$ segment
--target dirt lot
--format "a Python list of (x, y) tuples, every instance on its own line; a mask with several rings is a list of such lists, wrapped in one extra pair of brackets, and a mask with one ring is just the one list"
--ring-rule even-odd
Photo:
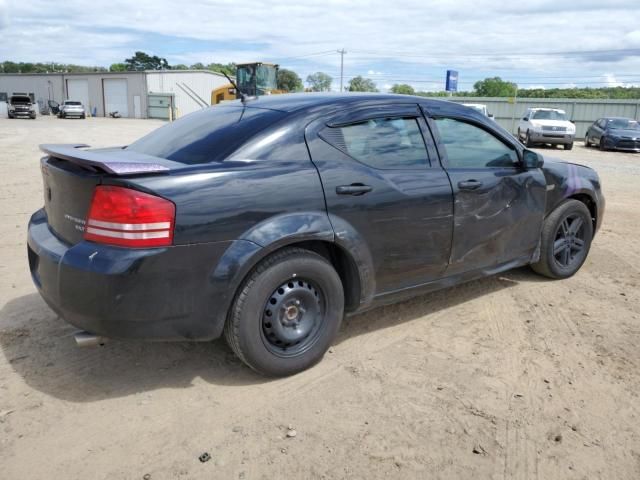
[[(64, 120), (38, 117), (37, 121), (0, 119), (0, 307), (0, 477), (4, 479), (141, 479), (148, 473), (151, 479), (397, 478), (640, 479), (640, 155), (587, 150), (577, 143), (573, 152), (545, 150), (541, 153), (590, 164), (600, 172), (607, 200), (606, 218), (585, 266), (573, 279), (550, 282), (522, 269), (363, 314), (347, 320), (336, 343), (320, 365), (291, 379), (267, 380), (244, 368), (222, 341), (206, 344), (148, 344), (118, 341), (96, 349), (78, 349), (72, 340), (74, 329), (55, 316), (38, 296), (28, 273), (25, 242), (27, 218), (43, 204), (37, 144), (83, 142), (96, 146), (125, 144), (161, 124), (155, 121), (112, 119)], [(197, 456), (208, 451), (212, 460), (202, 464)], [(294, 439), (286, 436), (289, 424), (298, 431)]]

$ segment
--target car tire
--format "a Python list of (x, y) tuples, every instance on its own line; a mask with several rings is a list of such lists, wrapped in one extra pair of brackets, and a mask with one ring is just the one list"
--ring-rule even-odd
[(341, 280), (333, 266), (319, 254), (299, 248), (286, 248), (262, 260), (242, 284), (231, 307), (224, 330), (227, 342), (236, 355), (253, 370), (268, 376), (285, 376), (295, 374), (308, 368), (320, 361), (336, 336), (344, 315), (344, 294)]
[(560, 279), (567, 278), (575, 274), (582, 266), (589, 252), (593, 235), (593, 225), (591, 215), (585, 204), (575, 199), (569, 199), (562, 203), (545, 219), (541, 233), (540, 256), (539, 261), (531, 265), (532, 269), (539, 274), (554, 279)]
[(81, 119), (86, 119), (86, 115), (84, 113), (81, 117)]
[(517, 137), (518, 141), (522, 142), (522, 140), (521, 131), (519, 127), (517, 130)]
[(605, 138), (603, 135), (600, 139), (599, 144), (599, 149), (602, 151), (606, 151)]
[(530, 134), (528, 130), (527, 131), (525, 135), (525, 139), (524, 143), (526, 147), (531, 147), (534, 145), (530, 138)]
[(570, 144), (564, 144), (563, 146), (564, 150), (572, 150), (573, 148), (573, 143), (568, 143)]

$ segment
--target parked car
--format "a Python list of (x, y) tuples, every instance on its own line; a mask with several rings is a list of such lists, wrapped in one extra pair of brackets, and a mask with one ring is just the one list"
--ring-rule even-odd
[(585, 146), (590, 147), (593, 145), (598, 146), (602, 150), (610, 149), (636, 152), (640, 152), (640, 125), (638, 121), (630, 118), (614, 117), (607, 117), (599, 119), (590, 126), (585, 135)]
[(75, 117), (84, 119), (86, 116), (85, 109), (82, 103), (78, 101), (66, 100), (63, 104), (59, 106), (59, 112), (58, 114), (59, 118), (64, 118)]
[(486, 105), (484, 104), (472, 103), (463, 103), (462, 105), (472, 108), (476, 110), (485, 116), (489, 118), (494, 118), (494, 115), (489, 113)]
[(576, 131), (575, 126), (567, 117), (565, 110), (546, 108), (528, 108), (523, 117), (519, 123), (517, 133), (518, 138), (528, 147), (538, 144), (563, 145), (564, 150), (572, 150)]
[(597, 173), (588, 167), (547, 159), (523, 147), (511, 134), (480, 113), (451, 102), (381, 94), (291, 94), (230, 102), (196, 112), (154, 131), (126, 147), (91, 149), (86, 145), (41, 145), (45, 206), (31, 217), (28, 228), (28, 259), (34, 283), (52, 310), (84, 332), (75, 339), (84, 343), (101, 343), (105, 337), (163, 340), (212, 340), (223, 334), (238, 357), (255, 370), (270, 375), (292, 375), (319, 361), (334, 339), (344, 315), (525, 265), (548, 277), (561, 280), (576, 273), (585, 260), (593, 237), (601, 223), (605, 204)]
[(8, 118), (26, 117), (32, 119), (36, 119), (36, 108), (30, 97), (26, 95), (13, 95), (9, 98), (8, 109)]

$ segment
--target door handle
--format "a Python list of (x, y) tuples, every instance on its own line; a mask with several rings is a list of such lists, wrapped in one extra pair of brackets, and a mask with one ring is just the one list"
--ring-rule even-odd
[(470, 180), (462, 181), (458, 182), (458, 185), (459, 189), (464, 190), (474, 190), (479, 188), (482, 186), (482, 182), (472, 179)]
[(336, 186), (336, 193), (339, 195), (355, 195), (353, 196), (363, 195), (373, 190), (371, 186), (358, 183), (353, 183), (355, 184)]

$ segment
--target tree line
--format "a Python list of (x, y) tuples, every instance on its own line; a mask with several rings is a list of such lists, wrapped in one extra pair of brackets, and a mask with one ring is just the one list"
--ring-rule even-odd
[[(236, 76), (236, 63), (212, 63), (204, 64), (200, 62), (190, 65), (182, 64), (170, 65), (165, 58), (138, 51), (120, 63), (113, 63), (108, 69), (100, 66), (86, 66), (51, 62), (47, 63), (18, 62), (8, 61), (0, 62), (0, 73), (64, 73), (117, 72), (155, 70), (206, 70)], [(553, 88), (549, 89), (535, 88), (518, 88), (517, 84), (498, 77), (490, 77), (475, 83), (471, 91), (454, 92), (452, 96), (471, 97), (499, 97), (546, 98), (603, 99), (640, 99), (640, 87), (627, 87), (617, 86), (613, 87)], [(332, 91), (333, 77), (323, 72), (316, 72), (306, 77), (307, 89), (298, 74), (291, 70), (283, 68), (279, 70), (277, 79), (278, 89), (288, 92), (309, 91)], [(353, 92), (379, 92), (373, 79), (357, 76), (350, 79), (344, 89)], [(447, 97), (449, 92), (439, 91), (416, 91), (410, 84), (394, 84), (390, 89), (391, 93), (432, 97)]]

